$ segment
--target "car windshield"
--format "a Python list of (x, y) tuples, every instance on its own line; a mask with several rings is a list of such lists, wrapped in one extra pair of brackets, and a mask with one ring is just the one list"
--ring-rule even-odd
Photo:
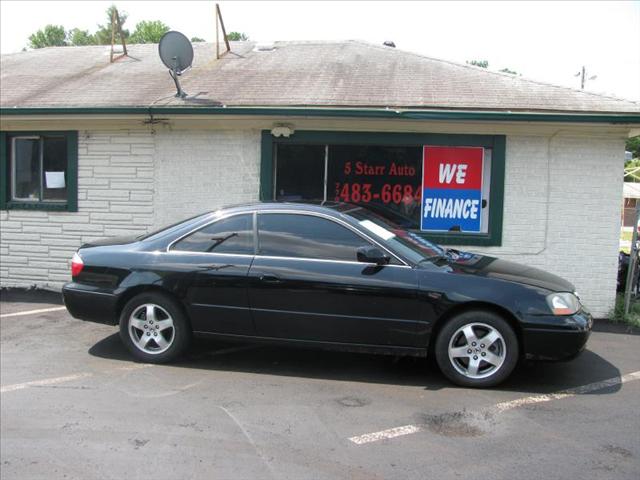
[(436, 244), (425, 239), (417, 230), (404, 228), (386, 218), (363, 207), (355, 206), (352, 208), (341, 212), (352, 217), (379, 242), (386, 246), (391, 250), (397, 252), (414, 263), (441, 258), (446, 254), (445, 249)]

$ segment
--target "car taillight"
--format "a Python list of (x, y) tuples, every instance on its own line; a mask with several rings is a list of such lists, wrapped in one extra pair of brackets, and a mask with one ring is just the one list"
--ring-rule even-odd
[(74, 253), (71, 264), (71, 271), (72, 277), (75, 277), (80, 274), (84, 266), (84, 263), (82, 259), (79, 255), (78, 253)]

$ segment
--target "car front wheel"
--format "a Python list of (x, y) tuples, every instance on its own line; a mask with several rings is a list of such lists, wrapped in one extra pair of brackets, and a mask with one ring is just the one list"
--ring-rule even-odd
[(468, 311), (451, 318), (444, 326), (436, 339), (435, 350), (436, 360), (443, 374), (453, 382), (459, 385), (467, 387), (489, 387), (497, 385), (506, 379), (516, 366), (519, 355), (518, 341), (515, 333), (510, 325), (501, 317), (495, 313), (484, 311)]
[(191, 336), (191, 330), (186, 317), (177, 303), (167, 296), (156, 292), (148, 292), (136, 296), (127, 303), (122, 311), (120, 318), (120, 335), (123, 342), (132, 354), (141, 361), (152, 363), (163, 363), (173, 360), (187, 349)]

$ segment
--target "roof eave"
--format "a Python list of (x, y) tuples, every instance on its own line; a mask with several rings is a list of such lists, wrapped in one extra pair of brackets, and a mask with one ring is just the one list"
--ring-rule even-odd
[(262, 116), (327, 117), (362, 118), (461, 121), (550, 122), (577, 123), (640, 124), (640, 113), (628, 112), (619, 113), (607, 112), (545, 112), (425, 109), (311, 107), (242, 106), (227, 107), (223, 106), (208, 107), (170, 106), (131, 106), (129, 107), (30, 107), (0, 108), (0, 116), (88, 115), (240, 115)]

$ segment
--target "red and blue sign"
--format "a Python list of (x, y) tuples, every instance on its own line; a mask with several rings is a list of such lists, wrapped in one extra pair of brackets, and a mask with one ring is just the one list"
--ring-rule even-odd
[(481, 221), (484, 148), (478, 147), (460, 147), (424, 146), (423, 153), (423, 172), (421, 218), (421, 231), (448, 231), (481, 232)]

